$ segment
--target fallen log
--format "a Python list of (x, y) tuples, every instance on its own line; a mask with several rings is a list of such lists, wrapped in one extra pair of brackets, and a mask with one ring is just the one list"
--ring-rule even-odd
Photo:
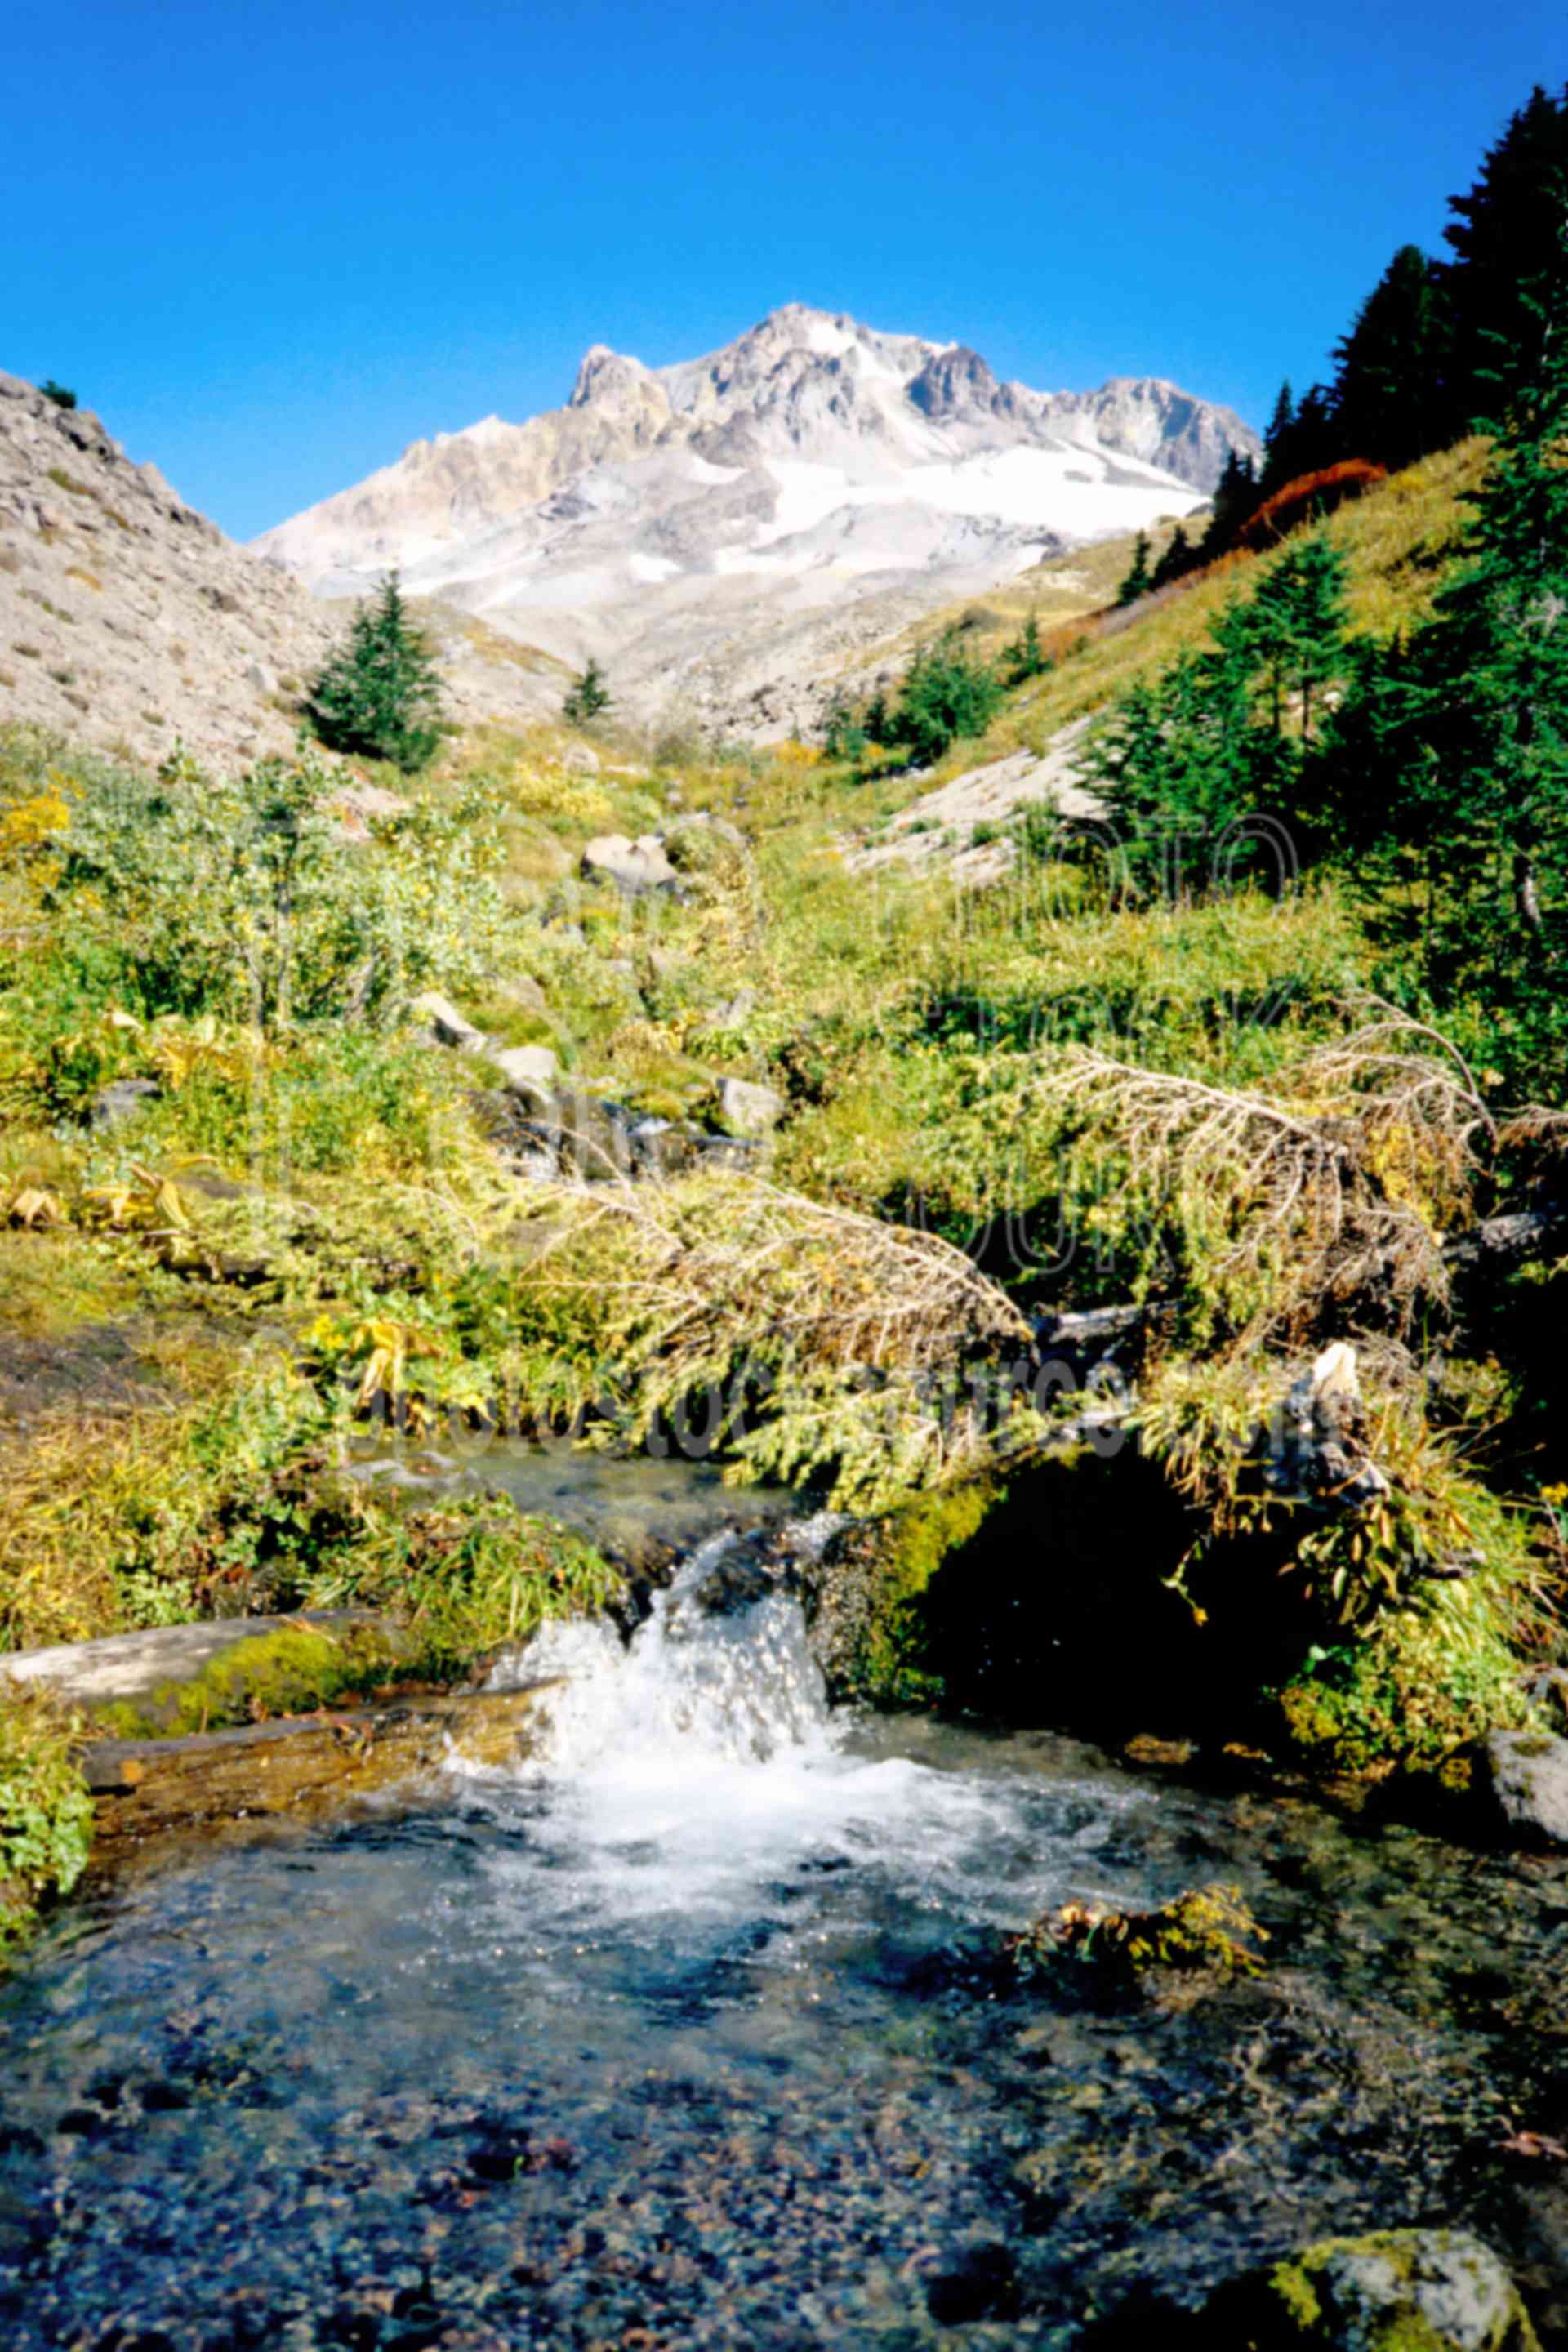
[(531, 1748), (535, 1695), (552, 1685), (542, 1683), (516, 1690), (439, 1693), (177, 1738), (99, 1740), (83, 1748), (79, 1766), (96, 1801), (94, 1858), (118, 1859), (147, 1840), (227, 1822), (271, 1818), (312, 1819), (401, 1781), (418, 1781), (453, 1759), (495, 1769), (515, 1764)]

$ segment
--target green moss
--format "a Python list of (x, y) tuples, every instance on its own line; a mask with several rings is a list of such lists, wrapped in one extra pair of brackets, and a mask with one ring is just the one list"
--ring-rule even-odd
[(879, 1704), (899, 1705), (940, 1699), (944, 1680), (932, 1659), (921, 1606), (931, 1582), (949, 1558), (973, 1538), (1006, 1492), (995, 1480), (983, 1479), (927, 1494), (880, 1520), (871, 1531), (865, 1556), (857, 1563), (858, 1618), (843, 1677), (846, 1686)]
[(242, 1638), (195, 1675), (163, 1684), (140, 1700), (118, 1702), (96, 1711), (95, 1723), (103, 1733), (122, 1738), (174, 1737), (309, 1711), (387, 1683), (393, 1675), (408, 1676), (419, 1664), (419, 1644), (395, 1627), (368, 1621), (330, 1631), (300, 1624)]
[(1070, 1902), (1041, 1916), (1009, 1942), (1013, 1961), (1025, 1979), (1047, 1972), (1063, 1960), (1091, 1966), (1109, 1979), (1141, 1985), (1176, 1974), (1217, 1984), (1261, 1973), (1266, 1963), (1253, 1944), (1269, 1940), (1236, 1886), (1215, 1884), (1185, 1892), (1150, 1912), (1121, 1912), (1106, 1906)]
[(1441, 1773), (1451, 1781), (1456, 1751), (1497, 1727), (1522, 1725), (1532, 1712), (1521, 1691), (1517, 1656), (1506, 1635), (1506, 1593), (1493, 1594), (1479, 1583), (1445, 1586), (1382, 1618), (1363, 1638), (1312, 1653), (1300, 1672), (1275, 1695), (1279, 1719), (1290, 1743), (1317, 1767), (1362, 1774), (1396, 1769)]
[(1306, 2265), (1298, 2262), (1286, 2262), (1276, 2265), (1268, 2276), (1271, 2288), (1293, 2325), (1304, 2333), (1318, 2326), (1322, 2316), (1321, 2305)]

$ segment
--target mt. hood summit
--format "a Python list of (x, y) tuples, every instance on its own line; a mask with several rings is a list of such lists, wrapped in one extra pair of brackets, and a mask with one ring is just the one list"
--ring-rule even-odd
[(875, 331), (847, 317), (789, 304), (714, 354), (656, 370), (599, 344), (586, 353), (566, 406), (514, 425), (496, 417), (409, 447), (399, 461), (261, 536), (255, 548), (326, 596), (361, 593), (394, 564), (410, 589), (482, 616), (491, 627), (575, 665), (592, 652), (614, 670), (622, 696), (649, 708), (674, 697), (703, 715), (742, 724), (849, 651), (955, 597), (977, 593), (1069, 546), (1188, 511), (1216, 481), (1228, 450), (1257, 451), (1258, 438), (1237, 415), (1156, 379), (1115, 379), (1093, 394), (1044, 394), (997, 380), (983, 356), (964, 346)]

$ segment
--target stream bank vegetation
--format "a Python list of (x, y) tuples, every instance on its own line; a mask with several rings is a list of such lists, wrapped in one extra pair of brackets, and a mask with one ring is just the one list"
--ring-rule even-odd
[[(498, 1430), (716, 1456), (732, 1476), (783, 1478), (856, 1515), (826, 1570), (819, 1620), (841, 1693), (1241, 1738), (1329, 1773), (1464, 1779), (1474, 1741), (1495, 1726), (1550, 1725), (1564, 1570), (1563, 959), (1568, 892), (1568, 395), (1554, 280), (1526, 294), (1539, 339), (1499, 392), (1492, 431), (1381, 482), (1268, 551), (1239, 554), (1079, 643), (1022, 626), (1007, 686), (941, 638), (894, 709), (848, 715), (830, 747), (641, 746), (601, 713), (595, 766), (558, 730), (448, 740), (421, 772), (300, 756), (216, 778), (177, 753), (153, 777), (23, 730), (0, 736), (0, 1301), (14, 1344), (0, 1398), (0, 1644), (11, 1649), (210, 1615), (374, 1605), (410, 1628), (421, 1672), (453, 1673), (552, 1615), (615, 1600), (619, 1565), (483, 1487), (484, 1444)], [(948, 730), (938, 779), (1089, 716), (1103, 822), (1025, 812), (994, 887), (855, 871), (846, 858), (923, 788), (899, 769)], [(56, 1717), (7, 1703), (0, 1856), (23, 1906), (74, 1874), (80, 1818)], [(415, 1502), (353, 1474), (362, 1439), (391, 1432), (469, 1460), (468, 1489)], [(588, 842), (659, 834), (668, 874), (628, 892), (584, 873)], [(765, 1143), (726, 1109), (738, 1079), (766, 1098)]]

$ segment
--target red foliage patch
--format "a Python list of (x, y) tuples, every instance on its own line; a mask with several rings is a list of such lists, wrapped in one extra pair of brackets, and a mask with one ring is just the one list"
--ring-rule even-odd
[(1388, 478), (1385, 467), (1352, 458), (1297, 478), (1279, 488), (1252, 516), (1240, 532), (1241, 543), (1258, 551), (1273, 545), (1304, 521), (1333, 511), (1341, 504)]

